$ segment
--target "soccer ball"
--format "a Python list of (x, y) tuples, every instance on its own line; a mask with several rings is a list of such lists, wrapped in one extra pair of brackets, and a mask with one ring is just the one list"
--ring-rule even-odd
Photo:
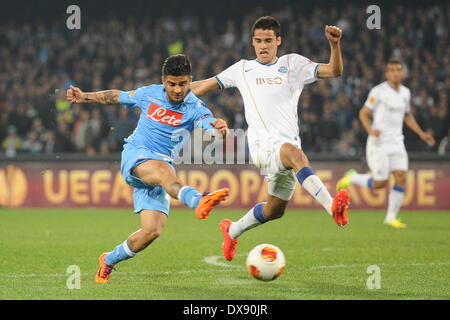
[(248, 255), (246, 262), (247, 266), (251, 275), (255, 278), (259, 280), (266, 281), (270, 281), (275, 279), (280, 276), (284, 269), (285, 265), (285, 257), (282, 251), (276, 246), (269, 244), (260, 244), (251, 250)]

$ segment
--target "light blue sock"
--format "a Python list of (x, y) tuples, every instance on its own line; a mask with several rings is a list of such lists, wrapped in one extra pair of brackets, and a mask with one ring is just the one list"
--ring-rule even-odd
[(200, 200), (202, 196), (202, 194), (193, 188), (189, 186), (185, 186), (180, 189), (178, 196), (178, 199), (187, 206), (191, 209), (196, 209)]
[(136, 254), (128, 247), (127, 240), (114, 248), (114, 250), (107, 255), (105, 259), (106, 264), (112, 264), (114, 265), (121, 261), (131, 258)]

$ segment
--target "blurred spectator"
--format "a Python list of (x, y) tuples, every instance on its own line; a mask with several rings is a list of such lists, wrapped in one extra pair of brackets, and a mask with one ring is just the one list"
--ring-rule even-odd
[(67, 124), (62, 118), (59, 122), (58, 120), (58, 126), (56, 130), (56, 135), (57, 139), (55, 139), (54, 147), (53, 148), (54, 152), (71, 152), (75, 151), (74, 148), (71, 137), (71, 133)]
[(38, 132), (33, 130), (28, 134), (28, 138), (24, 141), (22, 145), (22, 149), (23, 151), (35, 154), (41, 154), (43, 151), (43, 143), (40, 141)]
[[(295, 52), (319, 62), (327, 62), (329, 58), (329, 46), (323, 33), (324, 24), (336, 24), (344, 30), (342, 49), (345, 73), (337, 79), (321, 81), (305, 87), (299, 102), (300, 133), (303, 148), (308, 151), (350, 153), (363, 154), (366, 135), (358, 120), (358, 114), (371, 88), (384, 80), (384, 63), (392, 56), (402, 57), (406, 74), (404, 84), (410, 88), (415, 115), (420, 125), (426, 130), (432, 130), (438, 144), (448, 133), (450, 74), (448, 34), (450, 3), (430, 4), (417, 2), (410, 5), (390, 3), (385, 5), (381, 30), (370, 30), (362, 26), (366, 25), (365, 5), (355, 3), (324, 9), (321, 5), (307, 4), (303, 0), (280, 5), (276, 11), (256, 6), (252, 3), (241, 2), (239, 11), (233, 10), (233, 15), (194, 6), (174, 15), (169, 12), (158, 12), (151, 4), (143, 3), (137, 8), (127, 8), (127, 13), (119, 19), (113, 14), (84, 21), (82, 30), (69, 32), (52, 18), (45, 21), (38, 16), (18, 23), (14, 17), (1, 22), (5, 26), (0, 29), (0, 135), (3, 150), (8, 150), (9, 155), (15, 155), (22, 141), (35, 146), (23, 152), (36, 152), (40, 141), (44, 152), (65, 152), (102, 153), (119, 152), (125, 138), (134, 130), (140, 111), (126, 110), (121, 106), (71, 105), (65, 98), (65, 92), (71, 83), (87, 91), (110, 89), (129, 90), (161, 81), (161, 64), (169, 54), (184, 52), (190, 57), (193, 67), (193, 79), (198, 80), (213, 76), (240, 59), (255, 59), (249, 31), (257, 16), (271, 15), (280, 20), (283, 40), (278, 55)], [(230, 128), (246, 128), (242, 98), (237, 90), (227, 90), (223, 93), (206, 95), (203, 99), (217, 117), (224, 117), (229, 123)], [(429, 150), (410, 129), (405, 128), (406, 144), (409, 151)], [(15, 126), (14, 134), (7, 129), (10, 124)], [(145, 19), (136, 18), (145, 15)]]
[(115, 120), (112, 124), (111, 130), (111, 134), (113, 141), (115, 147), (120, 149), (124, 142), (124, 138), (128, 137), (132, 132), (135, 128), (135, 124), (131, 123), (129, 120), (129, 110), (125, 108), (121, 108), (119, 111), (119, 118)]
[(447, 136), (443, 138), (438, 147), (438, 154), (442, 156), (443, 155), (450, 153), (450, 129), (448, 129), (448, 134)]
[(89, 130), (91, 130), (89, 123), (90, 113), (87, 111), (82, 110), (80, 114), (80, 118), (77, 119), (74, 124), (72, 135), (72, 140), (75, 147), (77, 151), (81, 151), (85, 150), (85, 149), (88, 144), (87, 138), (90, 133)]
[(323, 117), (321, 123), (322, 132), (321, 136), (324, 138), (324, 142), (322, 145), (322, 152), (330, 153), (334, 151), (334, 147), (338, 140), (340, 135), (338, 122), (336, 120), (332, 115), (332, 105), (327, 105), (324, 110)]
[(2, 142), (2, 148), (5, 152), (5, 156), (8, 157), (15, 157), (20, 149), (22, 145), (22, 141), (20, 137), (17, 136), (17, 130), (15, 126), (13, 125), (9, 125), (11, 126), (8, 126), (7, 136)]
[(44, 153), (49, 154), (54, 153), (55, 149), (56, 138), (55, 137), (54, 131), (50, 130), (48, 130), (46, 134), (46, 136), (44, 148)]

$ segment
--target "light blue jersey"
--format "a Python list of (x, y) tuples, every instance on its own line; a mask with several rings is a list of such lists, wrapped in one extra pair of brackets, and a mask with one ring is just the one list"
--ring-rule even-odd
[(209, 123), (210, 121), (214, 122), (215, 120), (210, 110), (206, 108), (204, 102), (198, 98), (190, 91), (181, 103), (175, 103), (168, 100), (164, 85), (150, 85), (135, 90), (120, 93), (119, 102), (127, 108), (135, 107), (139, 107), (142, 111), (139, 121), (135, 130), (125, 141), (128, 144), (135, 146), (141, 146), (160, 154), (175, 159), (184, 146), (191, 132), (196, 128), (201, 127), (212, 132), (213, 128)]
[(181, 103), (175, 103), (168, 100), (164, 85), (150, 85), (134, 90), (120, 93), (119, 102), (127, 108), (138, 107), (142, 110), (136, 129), (125, 141), (121, 162), (121, 173), (127, 184), (135, 188), (133, 194), (134, 210), (137, 214), (144, 209), (160, 211), (168, 215), (170, 203), (170, 198), (162, 187), (149, 185), (133, 174), (134, 168), (144, 161), (151, 160), (165, 161), (175, 170), (172, 163), (184, 146), (193, 130), (198, 127), (212, 132), (214, 128), (209, 123), (216, 121), (209, 109), (205, 107), (204, 102), (199, 99), (190, 91)]

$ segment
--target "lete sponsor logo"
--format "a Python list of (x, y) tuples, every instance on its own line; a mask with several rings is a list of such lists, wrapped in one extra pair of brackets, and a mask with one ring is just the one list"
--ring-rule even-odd
[(175, 127), (180, 125), (181, 122), (184, 114), (170, 110), (169, 110), (153, 103), (151, 103), (148, 110), (147, 117), (148, 118), (155, 121), (171, 126)]

